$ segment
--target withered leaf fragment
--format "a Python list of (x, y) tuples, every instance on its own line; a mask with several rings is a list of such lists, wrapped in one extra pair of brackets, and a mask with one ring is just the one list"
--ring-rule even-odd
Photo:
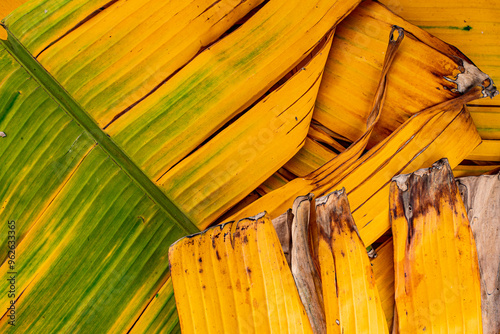
[(467, 213), (463, 204), (447, 159), (441, 159), (430, 168), (418, 170), (411, 174), (400, 175), (393, 178), (390, 187), (390, 219), (392, 224), (394, 243), (395, 289), (397, 327), (395, 333), (482, 333), (480, 281), (475, 241), (467, 217)]
[(293, 217), (292, 210), (290, 209), (284, 213), (271, 221), (275, 229), (286, 259), (289, 266), (291, 267), (291, 253), (292, 239), (291, 232)]
[(292, 232), (292, 239), (291, 266), (292, 272), (298, 291), (311, 323), (314, 333), (326, 333), (326, 324), (323, 306), (323, 300), (319, 275), (315, 267), (311, 253), (309, 243), (309, 232), (311, 212), (311, 202), (313, 194), (306, 196), (300, 196), (294, 200), (292, 211), (293, 215)]
[(318, 254), (321, 271), (321, 275), (328, 333), (388, 333), (387, 322), (383, 311), (371, 265), (364, 245), (360, 238), (351, 213), (345, 191), (343, 189), (320, 198), (316, 199), (316, 216), (320, 238), (318, 248)]
[(284, 333), (291, 329), (296, 333), (312, 333), (311, 327), (273, 226), (268, 216), (264, 213), (256, 216), (215, 226), (203, 232), (180, 239), (170, 247), (169, 258), (177, 308), (182, 332), (188, 333)]
[(500, 218), (500, 174), (494, 175), (484, 175), (477, 177), (466, 177), (457, 179), (457, 183), (465, 206), (476, 243), (479, 263), (479, 267), (481, 279), (481, 296), (482, 310), (483, 332), (490, 334), (496, 334), (500, 333)]

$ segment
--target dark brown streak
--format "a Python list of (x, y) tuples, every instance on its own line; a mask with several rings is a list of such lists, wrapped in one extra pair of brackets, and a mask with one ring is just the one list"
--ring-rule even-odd
[(146, 305), (137, 318), (129, 329), (126, 333), (129, 334), (142, 316), (161, 289), (171, 276), (170, 270), (166, 276), (163, 283), (160, 286), (156, 292), (147, 303)]
[(304, 117), (295, 125), (285, 134), (287, 135), (292, 131), (308, 117), (313, 111), (315, 107), (314, 108), (314, 104), (312, 107)]
[[(365, 133), (352, 144), (345, 152), (345, 154), (349, 154), (351, 149), (354, 153), (345, 161), (337, 166), (332, 170), (330, 165), (317, 173), (315, 172), (310, 176), (316, 184), (324, 180), (337, 171), (337, 169), (345, 165), (349, 166), (351, 161), (358, 159), (366, 147), (366, 142), (359, 150), (356, 146), (371, 136), (373, 129), (379, 118), (384, 104), (387, 85), (387, 74), (395, 57), (397, 51), (404, 37), (404, 30), (403, 28), (393, 25), (389, 37), (389, 41), (377, 90), (371, 107), (371, 111), (367, 119), (366, 129)], [(396, 31), (398, 32), (398, 37), (395, 41), (393, 38)], [(336, 162), (339, 158), (340, 155), (331, 160)]]
[(166, 78), (163, 80), (151, 90), (135, 102), (114, 116), (112, 120), (106, 124), (103, 128), (103, 130), (105, 130), (113, 123), (133, 108), (145, 99), (151, 95), (167, 82), (168, 80), (176, 74), (183, 68), (193, 59), (200, 53), (198, 53), (194, 56), (187, 62), (176, 70)]
[(214, 2), (204, 10), (198, 15), (195, 18), (195, 19), (199, 17), (205, 13), (213, 7), (222, 0), (217, 0)]
[(317, 82), (321, 77), (322, 72), (320, 72), (315, 80), (307, 90), (298, 98), (291, 104), (285, 109), (276, 116), (278, 117), (280, 116), (294, 105), (303, 97), (314, 87)]
[(435, 47), (424, 42), (412, 33), (406, 30), (407, 35), (408, 37), (417, 41), (429, 47), (443, 55), (444, 55), (456, 61), (458, 59), (465, 60), (473, 65), (477, 67), (470, 59), (457, 48), (454, 46), (447, 43), (445, 43), (450, 49), (451, 50), (455, 52), (460, 56), (449, 54), (446, 53), (441, 50), (440, 50)]
[(302, 143), (298, 143), (300, 144), (296, 147), (299, 148), (305, 143), (305, 142), (307, 138), (307, 136), (305, 137), (304, 138), (301, 142)]
[(115, 3), (119, 1), (120, 0), (111, 0), (103, 6), (96, 10), (95, 10), (90, 14), (74, 26), (61, 36), (57, 38), (57, 39), (53, 41), (35, 56), (35, 60), (36, 59), (45, 51), (63, 38), (90, 20), (95, 17), (103, 11), (108, 8)]
[[(196, 54), (188, 60), (187, 60), (185, 64), (181, 66), (163, 80), (151, 90), (142, 97), (120, 112), (114, 116), (112, 120), (106, 124), (102, 129), (105, 130), (113, 123), (137, 105), (155, 92), (169, 80), (181, 70), (201, 53), (207, 49), (214, 45), (223, 38), (226, 36), (222, 35), (212, 42), (205, 46), (202, 46)], [(220, 0), (213, 3), (207, 10), (212, 7), (216, 4), (222, 0)], [(242, 0), (237, 6), (238, 6), (242, 3), (246, 2), (246, 0)], [(247, 20), (250, 18), (248, 16)], [(231, 30), (232, 28), (228, 29)]]

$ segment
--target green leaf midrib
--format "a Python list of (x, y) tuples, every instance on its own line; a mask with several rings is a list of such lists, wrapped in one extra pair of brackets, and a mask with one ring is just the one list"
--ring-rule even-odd
[(174, 220), (172, 221), (188, 234), (199, 232), (199, 230), (196, 226), (144, 173), (93, 120), (85, 111), (61, 85), (53, 78), (51, 74), (44, 69), (12, 34), (8, 29), (4, 26), (8, 33), (8, 40), (5, 41), (0, 39), (0, 42), (7, 50), (19, 63), (38, 83), (65, 111), (70, 116), (83, 128), (89, 133), (92, 137), (106, 152), (119, 167), (158, 205)]

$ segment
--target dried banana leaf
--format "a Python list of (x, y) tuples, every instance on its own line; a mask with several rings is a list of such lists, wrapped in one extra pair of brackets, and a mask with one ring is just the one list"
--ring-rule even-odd
[(474, 73), (480, 83), (488, 77), (478, 71), (461, 52), (405, 21), (377, 2), (367, 1), (361, 4), (344, 20), (338, 26), (320, 90), (313, 119), (351, 142), (358, 139), (364, 132), (364, 124), (370, 112), (370, 105), (375, 95), (377, 85), (383, 65), (386, 36), (394, 24), (403, 27), (407, 34), (402, 43), (396, 59), (388, 74), (387, 92), (384, 104), (384, 109), (370, 141), (369, 147), (381, 141), (407, 120), (412, 115), (424, 109), (458, 96), (465, 91), (466, 87), (462, 87), (461, 81)]
[(309, 61), (295, 75), (264, 98), (207, 143), (185, 158), (156, 181), (159, 186), (177, 206), (202, 228), (206, 227), (224, 212), (243, 198), (283, 165), (298, 151), (303, 144), (308, 131), (316, 97), (332, 38), (331, 32)]
[[(413, 1), (409, 0), (382, 0), (390, 9), (410, 22), (429, 32), (435, 36), (457, 47), (474, 60), (475, 64), (495, 79), (500, 78), (500, 70), (498, 66), (500, 62), (500, 45), (497, 40), (500, 33), (500, 10), (497, 2), (457, 0), (434, 1), (428, 0)], [(494, 100), (485, 99), (473, 103), (484, 105), (499, 105), (500, 103)]]
[(476, 177), (468, 177), (456, 179), (466, 209), (476, 244), (479, 262), (479, 267), (481, 279), (481, 295), (482, 311), (483, 333), (494, 334), (500, 333), (500, 217), (500, 174), (494, 175), (487, 175)]
[(467, 156), (467, 160), (479, 161), (483, 161), (500, 162), (500, 140), (483, 140), (480, 145), (479, 145)]
[(413, 173), (395, 177), (391, 183), (390, 200), (390, 216), (394, 240), (395, 294), (397, 318), (396, 333), (415, 333), (419, 332), (434, 333), (482, 333), (480, 279), (476, 246), (467, 216), (467, 212), (463, 204), (450, 167), (446, 159), (442, 159), (429, 168), (419, 170)]
[(392, 332), (392, 328), (394, 312), (394, 303), (395, 305), (394, 297), (395, 293), (394, 288), (394, 252), (392, 238), (379, 246), (376, 250), (377, 255), (371, 262), (383, 310), (387, 320), (389, 331)]
[(388, 213), (388, 205), (384, 205), (389, 194), (389, 183), (393, 176), (414, 170), (430, 164), (446, 155), (452, 166), (457, 166), (480, 141), (480, 139), (469, 115), (463, 107), (463, 103), (483, 96), (483, 87), (476, 87), (464, 95), (425, 110), (414, 116), (396, 131), (356, 161), (351, 163), (339, 174), (334, 167), (349, 162), (350, 155), (344, 160), (347, 150), (317, 171), (304, 178), (295, 179), (284, 186), (260, 198), (235, 215), (232, 219), (266, 208), (272, 217), (276, 217), (288, 208), (296, 197), (305, 192), (311, 192), (321, 195), (340, 187), (345, 187), (353, 212), (354, 219), (358, 222), (361, 238), (367, 244), (371, 244), (389, 228)]
[(186, 237), (173, 244), (168, 252), (176, 301), (181, 327), (183, 333), (218, 333), (222, 332), (283, 333), (292, 330), (297, 333), (312, 333), (311, 327), (273, 226), (267, 215), (261, 214), (254, 217), (213, 227), (199, 234)]
[(316, 217), (319, 230), (318, 257), (322, 280), (326, 319), (328, 333), (388, 333), (387, 323), (380, 300), (375, 279), (366, 249), (357, 232), (357, 228), (351, 215), (348, 201), (344, 190), (334, 192), (326, 196), (316, 199)]
[(307, 196), (301, 196), (294, 200), (292, 211), (293, 216), (292, 228), (291, 269), (298, 291), (314, 332), (320, 334), (327, 332), (327, 322), (323, 305), (323, 297), (320, 276), (316, 269), (309, 244), (310, 237), (311, 201), (314, 195), (310, 194)]
[(283, 214), (272, 220), (272, 223), (275, 229), (283, 251), (288, 264), (291, 268), (291, 257), (292, 235), (292, 224), (294, 216), (292, 213), (292, 209), (289, 209)]

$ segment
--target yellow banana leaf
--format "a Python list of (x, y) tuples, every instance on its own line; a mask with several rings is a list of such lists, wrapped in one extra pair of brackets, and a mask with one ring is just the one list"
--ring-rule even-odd
[(448, 162), (444, 159), (434, 164), (431, 168), (419, 170), (411, 174), (396, 176), (391, 184), (390, 199), (390, 215), (394, 239), (395, 293), (397, 320), (397, 333), (482, 333), (480, 279), (475, 241), (467, 217), (467, 213), (461, 199)]
[[(364, 124), (371, 110), (370, 105), (374, 97), (383, 64), (386, 39), (392, 25), (397, 25), (405, 28), (406, 36), (399, 49), (397, 57), (387, 76), (387, 90), (382, 114), (370, 141), (369, 147), (379, 142), (391, 133), (412, 115), (424, 109), (455, 97), (464, 92), (463, 87), (459, 87), (452, 81), (469, 76), (468, 71), (478, 71), (462, 53), (405, 21), (377, 2), (366, 1), (356, 8), (337, 28), (330, 55), (326, 67), (313, 118), (324, 126), (352, 142), (364, 134)], [(477, 84), (488, 78), (482, 74)]]
[[(500, 78), (500, 70), (498, 66), (500, 62), (500, 45), (497, 40), (500, 33), (500, 10), (497, 2), (456, 0), (435, 1), (427, 0), (416, 1), (408, 0), (382, 0), (389, 8), (410, 22), (429, 32), (435, 36), (457, 47), (474, 60), (475, 64), (495, 79)], [(473, 103), (484, 105), (499, 105), (499, 101), (485, 99)]]
[(392, 239), (385, 242), (376, 249), (376, 253), (377, 255), (371, 262), (382, 306), (388, 325), (391, 333), (392, 323), (393, 325), (394, 307), (395, 302), (394, 299), (394, 252)]
[(500, 162), (500, 140), (483, 140), (480, 145), (475, 148), (467, 157), (466, 159), (469, 160)]
[(481, 280), (481, 300), (483, 331), (486, 333), (500, 333), (500, 283), (500, 275), (498, 275), (500, 267), (500, 173), (495, 175), (485, 175), (478, 177), (468, 177), (456, 179), (459, 189), (476, 242)]
[(156, 181), (169, 197), (192, 221), (198, 222), (198, 226), (204, 228), (269, 177), (289, 160), (301, 147), (307, 134), (318, 89), (320, 84), (324, 66), (330, 47), (333, 33), (329, 35), (311, 61), (306, 64), (290, 79), (255, 105), (211, 140), (184, 159)]
[[(314, 2), (271, 0), (251, 12), (261, 2), (207, 1), (185, 3), (181, 1), (154, 1), (145, 5), (141, 0), (103, 3), (83, 0), (61, 3), (51, 0), (34, 0), (10, 15), (4, 22), (10, 32), (9, 45), (20, 54), (26, 48), (65, 90), (66, 97), (79, 112), (89, 114), (94, 122), (110, 136), (119, 149), (173, 200), (197, 226), (205, 227), (268, 177), (296, 153), (304, 140), (311, 111), (304, 113), (306, 103), (313, 103), (321, 75), (296, 74), (313, 80), (289, 94), (296, 94), (313, 86), (298, 103), (280, 118), (253, 134), (261, 142), (239, 143), (246, 146), (239, 150), (247, 158), (250, 151), (268, 152), (275, 145), (287, 148), (277, 160), (267, 161), (266, 167), (240, 164), (241, 171), (234, 167), (239, 157), (226, 155), (236, 148), (224, 148), (229, 134), (224, 129), (311, 52), (326, 33), (332, 31), (337, 22), (355, 7), (359, 0), (337, 1), (318, 0)], [(285, 102), (293, 103), (300, 96), (287, 95), (279, 88), (270, 100), (278, 104), (272, 113), (276, 116), (289, 107)], [(220, 179), (227, 177), (227, 170), (238, 175), (241, 188), (231, 179), (223, 181), (228, 191), (218, 191), (221, 197), (212, 199), (215, 185), (220, 188)], [(206, 166), (189, 155), (203, 146), (206, 157), (222, 152)], [(253, 125), (253, 117), (243, 115), (231, 128), (241, 133)], [(210, 168), (221, 164), (225, 167), (212, 180), (204, 178)], [(242, 17), (242, 26), (222, 37), (220, 36)], [(278, 136), (273, 131), (293, 114), (291, 120)], [(39, 65), (25, 52), (20, 59), (31, 66)], [(185, 189), (196, 186), (194, 198)], [(265, 113), (263, 102), (254, 112)], [(321, 72), (321, 64), (307, 69)], [(254, 178), (244, 175), (257, 172)], [(325, 43), (325, 54), (330, 44)], [(51, 31), (42, 35), (36, 32)], [(174, 190), (172, 184), (179, 186)]]
[[(260, 198), (232, 217), (233, 220), (266, 207), (271, 217), (276, 217), (287, 209), (296, 197), (305, 192), (311, 192), (320, 196), (340, 187), (345, 187), (353, 212), (353, 217), (358, 222), (361, 237), (365, 244), (371, 244), (389, 228), (388, 213), (388, 205), (384, 205), (388, 196), (390, 179), (397, 174), (409, 172), (427, 165), (445, 156), (448, 157), (452, 166), (457, 166), (480, 141), (478, 134), (467, 111), (463, 107), (463, 103), (483, 96), (483, 89), (480, 85), (458, 98), (442, 103), (416, 114), (391, 135), (368, 152), (360, 159), (354, 162), (349, 162), (352, 156), (346, 154), (351, 148), (340, 154), (320, 169), (304, 178), (294, 179), (286, 185)], [(336, 166), (340, 166), (346, 162), (350, 164), (339, 171), (335, 170)]]
[[(313, 103), (322, 68), (318, 48), (329, 45), (319, 42), (359, 1), (316, 1), (313, 2), (270, 0), (270, 1), (31, 0), (8, 16), (3, 23), (9, 29), (8, 42), (0, 42), (0, 220), (14, 222), (17, 242), (15, 300), (6, 294), (0, 300), (5, 310), (14, 305), (17, 316), (16, 328), (7, 314), (0, 320), (0, 332), (55, 333), (56, 332), (83, 333), (180, 331), (166, 251), (174, 240), (207, 225), (280, 167), (305, 142), (310, 112), (303, 118), (297, 116)], [(226, 129), (252, 130), (257, 139), (266, 141), (254, 117), (245, 116), (259, 109), (266, 100), (270, 111), (287, 110), (282, 116), (275, 113), (267, 120), (280, 118), (285, 122), (292, 112), (297, 112), (292, 121), (300, 125), (273, 133), (272, 141), (248, 144), (260, 154), (270, 151), (280, 162), (268, 157), (240, 165), (238, 183), (234, 179), (226, 179), (227, 190), (209, 193), (214, 196), (198, 206), (187, 197), (202, 194), (212, 179), (201, 180), (209, 174), (207, 160), (194, 167), (194, 154), (199, 150), (220, 154), (214, 165), (228, 167), (240, 152), (225, 146), (231, 138)], [(437, 145), (453, 154), (461, 144), (465, 153), (476, 141), (465, 113), (454, 114), (457, 119), (440, 121), (438, 117), (429, 123), (444, 131), (442, 137), (431, 131), (431, 138), (441, 138)], [(305, 332), (311, 330), (286, 265), (276, 262), (292, 298), (279, 305), (279, 313), (293, 303), (294, 315), (280, 313), (279, 325), (286, 327), (285, 317), (296, 324), (302, 321)], [(172, 185), (164, 180), (184, 174), (179, 182), (197, 184), (172, 203), (166, 189)], [(329, 136), (332, 132), (318, 123), (308, 134), (342, 152)], [(11, 269), (6, 248), (1, 251), (3, 258), (0, 274), (6, 277)], [(414, 165), (436, 158), (416, 149), (411, 154), (419, 155)], [(462, 138), (448, 145), (452, 133), (464, 130)], [(306, 68), (292, 77), (289, 71), (300, 63)], [(280, 170), (283, 181), (294, 177), (287, 169)], [(278, 185), (278, 177), (269, 182), (267, 192)], [(184, 173), (188, 164), (201, 174)], [(261, 317), (252, 313), (254, 325), (260, 326)], [(253, 200), (257, 193), (249, 194), (240, 204)], [(10, 282), (4, 280), (0, 288), (8, 292)], [(275, 245), (268, 245), (272, 254), (281, 253)], [(0, 242), (7, 244), (7, 233), (1, 233)], [(16, 2), (9, 0), (0, 4), (1, 9)], [(283, 91), (295, 82), (289, 97)], [(313, 68), (318, 76), (317, 82), (307, 86), (314, 77)], [(269, 107), (269, 100), (277, 103), (275, 109)], [(356, 156), (365, 145), (357, 145)], [(421, 36), (415, 35), (426, 43), (433, 45)], [(308, 93), (299, 99), (299, 91)], [(369, 199), (374, 203), (382, 197)]]
[(114, 0), (83, 0), (63, 1), (38, 0), (30, 2), (7, 17), (5, 21), (6, 27), (94, 119), (102, 128), (110, 123), (114, 117), (156, 90), (160, 85), (192, 59), (196, 54), (212, 43), (228, 29), (262, 1), (253, 0), (237, 5), (235, 1), (227, 0), (218, 1), (202, 0), (187, 2), (179, 0), (169, 1), (158, 0), (145, 2), (141, 0), (118, 1)]
[(495, 171), (497, 172), (500, 171), (500, 164), (489, 165), (466, 165), (462, 164), (460, 165), (459, 165), (453, 169), (453, 173), (455, 177), (474, 176), (482, 175), (484, 174), (488, 174)]
[(261, 214), (254, 217), (241, 220), (237, 222), (218, 225), (199, 234), (186, 237), (173, 244), (169, 251), (169, 260), (182, 333), (229, 333), (233, 332), (244, 333), (312, 333), (311, 327), (272, 223), (267, 215)]
[(273, 0), (269, 2), (239, 28), (199, 55), (157, 90), (131, 109), (109, 126), (106, 131), (152, 179), (156, 180), (232, 118), (251, 104), (300, 61), (337, 22), (357, 4), (358, 0), (332, 2), (324, 0), (313, 2)]
[(304, 145), (284, 166), (290, 172), (299, 177), (304, 177), (325, 164), (336, 156), (337, 154), (308, 137), (306, 137)]
[(355, 224), (350, 212), (349, 204), (344, 189), (316, 199), (316, 218), (319, 231), (318, 258), (321, 271), (327, 328), (328, 333), (388, 333), (387, 322), (381, 304), (373, 271), (364, 245), (360, 238)]
[(500, 106), (497, 107), (493, 106), (482, 106), (468, 106), (469, 110), (480, 135), (482, 139), (491, 140), (500, 140)]

